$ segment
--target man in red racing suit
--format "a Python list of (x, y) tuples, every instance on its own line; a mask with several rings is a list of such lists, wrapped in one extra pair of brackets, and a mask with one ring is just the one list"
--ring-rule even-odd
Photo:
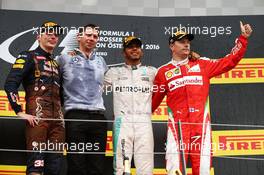
[[(208, 95), (210, 82), (210, 78), (221, 74), (230, 70), (235, 67), (245, 54), (247, 43), (247, 39), (250, 35), (252, 31), (250, 25), (243, 25), (241, 22), (241, 31), (242, 35), (237, 38), (235, 46), (229, 54), (223, 58), (216, 60), (212, 60), (205, 58), (195, 59), (197, 60), (189, 59), (187, 56), (190, 51), (190, 41), (195, 37), (192, 35), (181, 31), (176, 33), (170, 37), (169, 42), (172, 53), (172, 61), (167, 64), (160, 67), (154, 81), (154, 86), (159, 88), (155, 92), (153, 89), (152, 108), (153, 113), (161, 102), (166, 94), (167, 96), (167, 104), (169, 109), (169, 113), (166, 154), (166, 167), (168, 174), (174, 174), (176, 170), (182, 170), (182, 161), (179, 154), (180, 148), (183, 148), (185, 153), (185, 160), (188, 160), (188, 155), (190, 155), (193, 175), (210, 175), (211, 159), (211, 130), (209, 109), (208, 100)], [(181, 123), (183, 144), (181, 146), (179, 141), (177, 123), (180, 119)]]

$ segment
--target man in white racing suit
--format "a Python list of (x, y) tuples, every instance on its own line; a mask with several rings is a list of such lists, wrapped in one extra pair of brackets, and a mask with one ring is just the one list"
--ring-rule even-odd
[(135, 36), (125, 37), (123, 44), (123, 52), (125, 60), (125, 64), (120, 67), (111, 67), (105, 75), (105, 85), (110, 86), (113, 93), (114, 112), (115, 118), (113, 130), (114, 134), (113, 138), (114, 142), (114, 174), (119, 175), (123, 175), (124, 171), (124, 159), (127, 159), (128, 163), (127, 169), (130, 170), (132, 156), (134, 156), (134, 161), (137, 173), (137, 175), (151, 175), (153, 170), (154, 162), (154, 145), (151, 118), (152, 113), (151, 108), (152, 90), (153, 82), (156, 72), (156, 68), (148, 66), (143, 66), (141, 63), (141, 59), (143, 52), (141, 48), (142, 44), (141, 40)]

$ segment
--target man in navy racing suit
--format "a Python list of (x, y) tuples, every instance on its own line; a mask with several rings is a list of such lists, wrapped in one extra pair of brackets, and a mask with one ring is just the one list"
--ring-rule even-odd
[[(35, 150), (37, 152), (32, 152), (28, 153), (27, 168), (27, 174), (32, 175), (48, 174), (49, 175), (58, 175), (60, 171), (62, 160), (62, 154), (54, 153), (44, 154), (39, 152), (40, 148), (42, 150), (48, 147), (48, 143), (56, 144), (60, 143), (64, 143), (64, 128), (63, 117), (61, 109), (60, 94), (60, 81), (58, 69), (58, 66), (54, 60), (52, 54), (54, 49), (58, 42), (61, 29), (59, 25), (53, 22), (45, 22), (40, 29), (40, 34), (36, 37), (40, 44), (34, 51), (25, 51), (20, 53), (14, 64), (13, 64), (5, 84), (5, 89), (10, 103), (17, 116), (27, 121), (26, 126), (26, 146), (29, 151)], [(26, 95), (26, 110), (24, 113), (19, 103), (18, 88), (22, 82)], [(56, 119), (58, 120), (41, 120), (46, 118)], [(58, 148), (56, 151), (62, 150), (64, 148)], [(45, 148), (42, 146), (46, 144)]]

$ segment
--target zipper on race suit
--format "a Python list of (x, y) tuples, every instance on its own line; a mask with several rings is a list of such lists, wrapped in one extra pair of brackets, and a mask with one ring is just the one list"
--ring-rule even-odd
[(54, 110), (55, 112), (54, 107), (54, 98), (53, 94), (54, 86), (54, 74), (53, 63), (53, 59), (49, 58), (52, 59), (50, 61), (51, 65), (52, 77), (52, 85), (51, 92), (52, 98), (51, 96), (52, 100), (52, 113), (54, 119), (55, 117), (55, 115)]
[[(134, 106), (135, 108), (134, 101), (134, 89), (133, 87), (132, 94), (132, 112), (131, 110), (132, 114), (132, 117), (133, 131), (135, 131), (134, 122), (134, 110), (135, 112)], [(133, 70), (132, 66), (131, 65), (131, 71), (130, 69), (131, 73), (131, 74), (132, 88), (134, 84), (134, 71), (135, 71), (137, 70)]]

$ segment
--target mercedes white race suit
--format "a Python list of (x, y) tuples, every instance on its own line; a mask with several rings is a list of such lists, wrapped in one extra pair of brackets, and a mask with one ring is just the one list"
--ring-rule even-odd
[(137, 175), (151, 175), (153, 170), (154, 162), (153, 154), (154, 150), (153, 135), (151, 119), (152, 114), (151, 110), (152, 90), (153, 82), (156, 72), (156, 68), (148, 66), (142, 66), (141, 64), (133, 66), (127, 65), (126, 64), (120, 67), (111, 67), (105, 75), (105, 82), (106, 86), (111, 85), (111, 89), (113, 93), (114, 112), (115, 118), (113, 130), (114, 132), (113, 138), (114, 144), (114, 174), (123, 175), (124, 167), (123, 165), (125, 157), (129, 159), (129, 167), (131, 164), (132, 154), (134, 157), (134, 161), (137, 173)]

